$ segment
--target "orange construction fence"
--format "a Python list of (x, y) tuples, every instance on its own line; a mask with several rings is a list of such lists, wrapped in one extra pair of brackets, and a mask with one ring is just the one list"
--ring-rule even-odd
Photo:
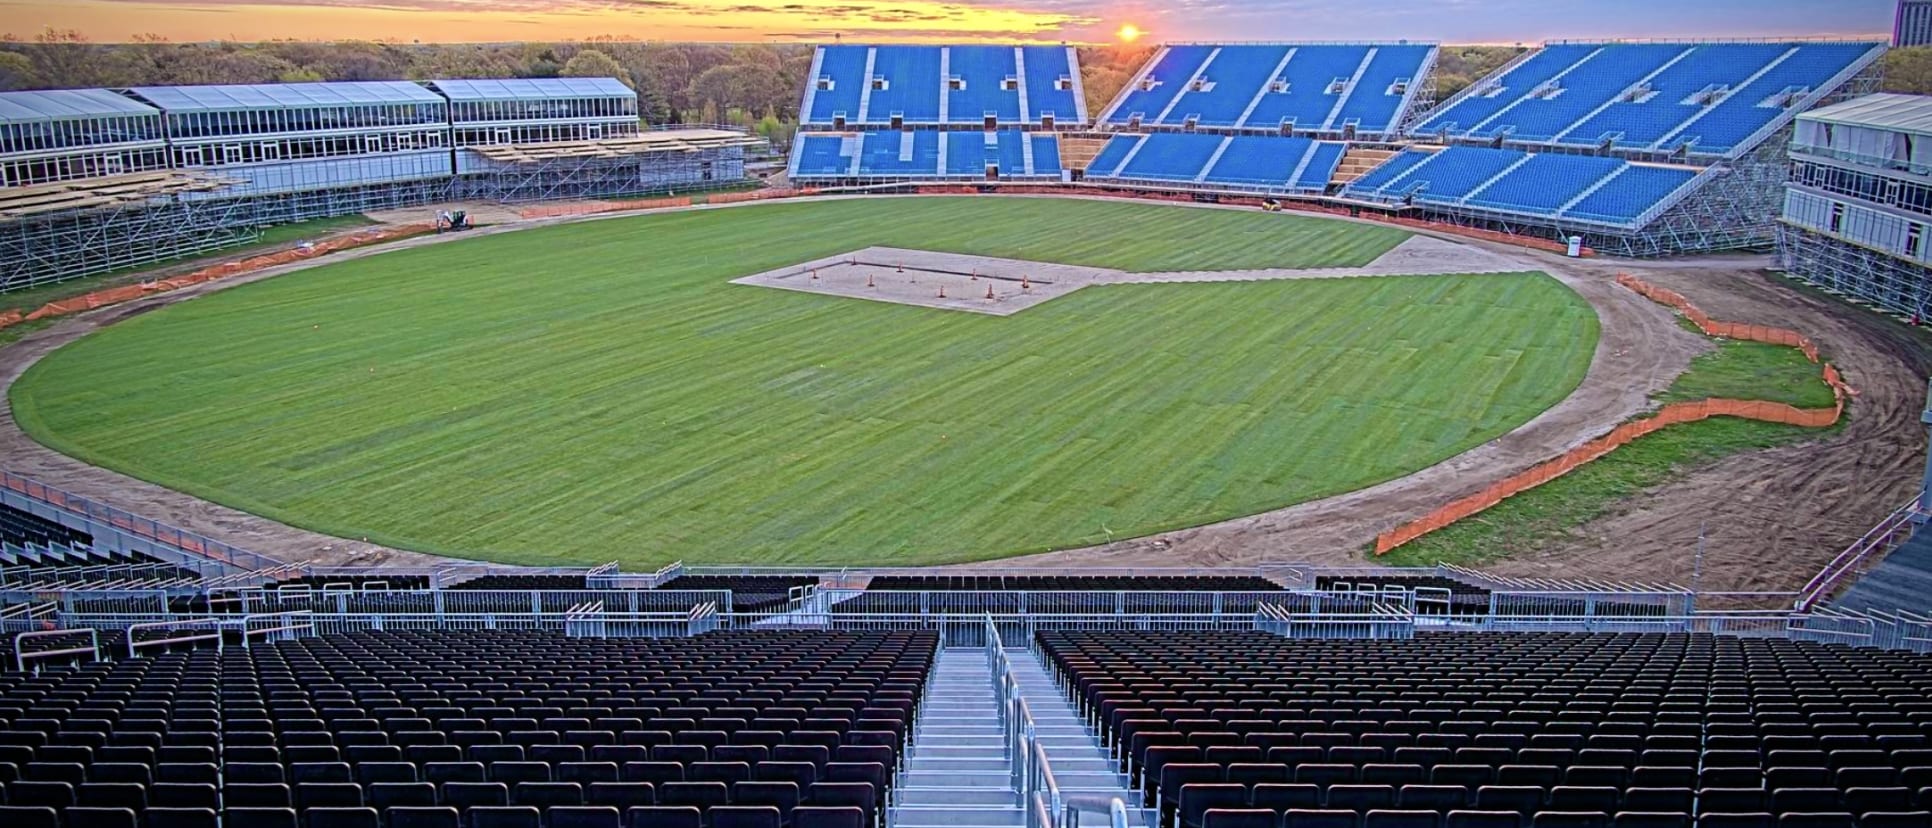
[(1651, 285), (1629, 274), (1619, 274), (1617, 283), (1654, 301), (1675, 308), (1707, 335), (1726, 338), (1770, 343), (1800, 348), (1813, 363), (1819, 360), (1818, 351), (1813, 341), (1796, 331), (1782, 328), (1714, 320), (1705, 312), (1679, 293)]
[[(1831, 408), (1803, 409), (1776, 402), (1718, 399), (1668, 404), (1651, 417), (1625, 423), (1607, 434), (1473, 494), (1450, 503), (1425, 516), (1377, 535), (1375, 551), (1379, 556), (1409, 542), (1491, 508), (1511, 496), (1548, 483), (1639, 438), (1674, 424), (1694, 422), (1720, 415), (1814, 428), (1831, 427), (1842, 416), (1847, 399), (1856, 394), (1833, 365), (1822, 365), (1822, 380), (1833, 389), (1835, 401)], [(1714, 320), (1680, 294), (1655, 287), (1625, 274), (1619, 276), (1617, 282), (1657, 302), (1678, 309), (1710, 335), (1798, 347), (1815, 363), (1819, 359), (1815, 344), (1808, 338), (1788, 329)]]
[(23, 316), (16, 310), (0, 316), (0, 329), (24, 321), (67, 315), (202, 283), (259, 271), (336, 252), (433, 232), (436, 225), (424, 223), (381, 227), (338, 236), (317, 243), (205, 267), (184, 275), (162, 280), (125, 285), (101, 290), (47, 304)]

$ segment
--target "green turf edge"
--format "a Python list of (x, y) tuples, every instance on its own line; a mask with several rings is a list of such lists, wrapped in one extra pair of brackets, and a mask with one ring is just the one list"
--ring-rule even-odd
[[(1819, 429), (1727, 417), (1676, 425), (1644, 437), (1547, 484), (1506, 499), (1494, 507), (1377, 557), (1367, 552), (1372, 561), (1389, 566), (1430, 566), (1440, 563), (1463, 565), (1484, 563), (1579, 538), (1578, 529), (1598, 518), (1616, 513), (1628, 499), (1668, 483), (1686, 473), (1733, 455), (1823, 439), (1843, 429), (1846, 417), (1830, 428)], [(1714, 349), (1694, 359), (1689, 369), (1654, 400), (1670, 403), (1716, 397), (1769, 400), (1804, 407), (1829, 407), (1834, 394), (1821, 378), (1821, 366), (1810, 363), (1796, 348), (1744, 341), (1712, 339)]]
[[(62, 453), (100, 467), (109, 468), (155, 484), (299, 528), (339, 538), (362, 539), (388, 546), (446, 556), (478, 558), (472, 551), (416, 542), (377, 531), (303, 519), (300, 515), (261, 502), (237, 492), (214, 491), (131, 462), (107, 463), (101, 456), (57, 435), (40, 419), (30, 398), (15, 396), (14, 411), (21, 426), (32, 438)], [(923, 565), (982, 561), (1089, 545), (1110, 539), (1102, 533), (1097, 533), (1072, 544), (1029, 547), (939, 558), (903, 561)], [(1256, 510), (1242, 509), (1204, 518), (1174, 521), (1126, 535), (1113, 535), (1115, 541), (1199, 526), (1295, 505), (1289, 502)], [(587, 563), (582, 559), (542, 555), (490, 554), (479, 558), (510, 563)], [(1593, 349), (1585, 348), (1571, 367), (1572, 380), (1558, 399), (1567, 398), (1583, 380)], [(1412, 470), (1354, 486), (1329, 490), (1295, 502), (1302, 503), (1377, 484), (1409, 474)], [(1599, 322), (1593, 312), (1581, 316), (1592, 342), (1600, 335)], [(1444, 456), (1452, 457), (1498, 435), (1473, 437)], [(1561, 294), (1572, 306), (1587, 310), (1587, 302), (1566, 287)], [(151, 320), (152, 314), (120, 322), (124, 326), (137, 326)], [(247, 291), (268, 284), (266, 280), (229, 289)], [(11, 391), (20, 396), (27, 383), (17, 382)], [(775, 203), (747, 205), (751, 208), (786, 206)], [(1418, 279), (1441, 278), (1434, 276), (1375, 278)], [(1533, 419), (1541, 411), (1528, 413), (1523, 422)], [(1540, 271), (1534, 275), (1561, 284)], [(289, 274), (314, 273), (324, 267)]]

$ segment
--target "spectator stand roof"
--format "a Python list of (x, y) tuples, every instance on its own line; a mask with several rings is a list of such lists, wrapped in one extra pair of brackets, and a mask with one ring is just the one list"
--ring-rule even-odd
[(11, 220), (46, 213), (115, 206), (130, 202), (138, 202), (165, 195), (216, 190), (237, 182), (232, 179), (196, 171), (163, 170), (0, 189), (0, 220)]
[(128, 92), (170, 113), (215, 112), (406, 104), (440, 104), (445, 102), (442, 97), (418, 84), (405, 81), (380, 81), (376, 82), (332, 82), (280, 84), (133, 87)]
[(439, 91), (451, 101), (532, 101), (577, 98), (634, 98), (637, 93), (617, 79), (608, 77), (594, 78), (547, 78), (463, 80), (459, 79), (438, 79), (424, 82), (432, 89)]
[(1842, 125), (1864, 127), (1923, 136), (1932, 136), (1932, 96), (1881, 93), (1866, 96), (1811, 110), (1798, 116), (1803, 120)]
[(153, 116), (161, 113), (155, 108), (107, 89), (69, 89), (57, 90), (0, 92), (0, 123), (19, 124), (134, 116)]

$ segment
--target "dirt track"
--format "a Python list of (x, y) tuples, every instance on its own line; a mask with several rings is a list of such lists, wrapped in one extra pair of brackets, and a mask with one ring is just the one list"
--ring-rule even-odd
[[(1238, 565), (1269, 561), (1361, 563), (1360, 549), (1377, 533), (1594, 437), (1638, 412), (1708, 345), (1681, 329), (1669, 311), (1611, 283), (1619, 269), (1640, 271), (1645, 278), (1682, 292), (1720, 318), (1784, 325), (1813, 334), (1861, 392), (1849, 426), (1826, 441), (1733, 457), (1641, 498), (1617, 514), (1581, 528), (1576, 542), (1491, 565), (1498, 572), (1686, 581), (1699, 524), (1709, 521), (1710, 537), (1703, 584), (1706, 589), (1790, 589), (1915, 490), (1924, 440), (1916, 421), (1929, 359), (1912, 333), (1856, 308), (1798, 293), (1755, 271), (1761, 258), (1731, 257), (1687, 264), (1587, 263), (1497, 246), (1477, 245), (1557, 276), (1592, 303), (1602, 323), (1602, 338), (1584, 383), (1573, 396), (1508, 435), (1429, 469), (1361, 491), (1233, 521), (1103, 546), (1002, 561), (1005, 566), (1152, 565)], [(52, 485), (282, 559), (331, 564), (419, 563), (440, 559), (302, 531), (81, 463), (42, 447), (18, 431), (7, 408), (0, 424), (0, 465)], [(295, 266), (154, 297), (73, 317), (0, 350), (0, 389), (53, 348), (128, 316), (212, 290), (276, 275)], [(322, 260), (329, 263), (369, 253), (359, 250)], [(435, 243), (431, 236), (402, 244)]]
[(1926, 442), (1919, 416), (1925, 401), (1928, 349), (1922, 337), (1903, 326), (1835, 300), (1798, 290), (1752, 266), (1759, 262), (1726, 258), (1693, 268), (1644, 262), (1625, 268), (1656, 284), (1679, 291), (1718, 318), (1790, 327), (1811, 335), (1859, 393), (1845, 427), (1823, 440), (1729, 457), (1625, 503), (1619, 512), (1581, 527), (1573, 541), (1487, 567), (1492, 571), (1517, 575), (1584, 574), (1690, 583), (1700, 527), (1708, 527), (1701, 588), (1713, 591), (1783, 591), (1798, 588), (1837, 553), (1918, 491)]

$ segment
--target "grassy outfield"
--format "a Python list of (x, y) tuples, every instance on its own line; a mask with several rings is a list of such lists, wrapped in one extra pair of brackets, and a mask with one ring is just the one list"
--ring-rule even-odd
[[(1673, 426), (1640, 439), (1547, 484), (1515, 496), (1482, 513), (1425, 536), (1375, 560), (1393, 566), (1478, 563), (1556, 543), (1578, 527), (1612, 511), (1621, 500), (1671, 481), (1688, 469), (1734, 454), (1819, 438), (1830, 431), (1727, 417)], [(1795, 348), (1733, 340), (1715, 340), (1717, 348), (1695, 359), (1689, 370), (1656, 399), (1660, 402), (1692, 401), (1709, 398), (1762, 399), (1808, 408), (1830, 407), (1835, 399), (1815, 366)]]
[(1403, 232), (1296, 216), (1084, 201), (963, 198), (778, 204), (581, 223), (393, 252), (243, 286), (122, 322), (50, 355), (13, 388), (15, 415), (37, 439), (86, 460), (298, 526), (405, 547), (536, 564), (703, 562), (920, 564), (981, 559), (1105, 541), (1248, 514), (1372, 484), (1439, 461), (1511, 429), (1564, 397), (1580, 382), (1595, 345), (1597, 319), (1579, 296), (1538, 274), (1092, 287), (1011, 317), (999, 318), (727, 284), (736, 276), (875, 244), (1145, 270), (1363, 264), (1401, 241)]

